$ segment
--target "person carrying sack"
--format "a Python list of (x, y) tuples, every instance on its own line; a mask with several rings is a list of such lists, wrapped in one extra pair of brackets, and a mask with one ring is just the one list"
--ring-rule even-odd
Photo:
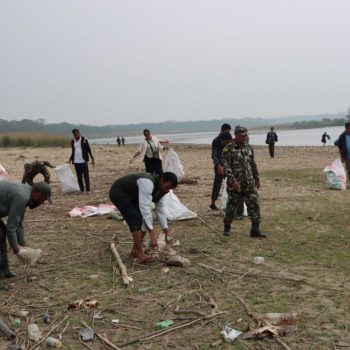
[(145, 129), (143, 132), (145, 139), (140, 145), (130, 161), (131, 164), (134, 159), (140, 155), (140, 159), (145, 163), (146, 173), (158, 174), (158, 175), (163, 173), (162, 166), (162, 158), (160, 150), (163, 148), (159, 141), (156, 137), (152, 135), (149, 129)]

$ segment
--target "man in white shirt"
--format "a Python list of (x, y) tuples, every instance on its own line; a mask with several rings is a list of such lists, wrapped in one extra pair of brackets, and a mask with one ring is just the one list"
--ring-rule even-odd
[(143, 253), (142, 242), (147, 230), (149, 233), (152, 247), (157, 247), (157, 241), (154, 230), (151, 202), (155, 203), (156, 213), (160, 224), (166, 236), (166, 241), (169, 240), (170, 231), (168, 227), (167, 218), (164, 209), (164, 195), (177, 186), (178, 182), (176, 175), (170, 172), (166, 172), (160, 175), (156, 175), (147, 173), (135, 173), (124, 176), (115, 181), (111, 187), (109, 194), (111, 201), (118, 209), (127, 223), (133, 236), (134, 243), (131, 252), (131, 256), (138, 259), (138, 263), (146, 263), (150, 258)]
[[(71, 141), (71, 146), (72, 152), (68, 163), (73, 162), (76, 172), (79, 186), (81, 193), (84, 193), (84, 189), (86, 190), (86, 194), (90, 194), (90, 183), (88, 163), (89, 161), (89, 154), (93, 165), (95, 165), (95, 161), (93, 156), (91, 150), (88, 140), (81, 135), (78, 129), (73, 129), (72, 132), (74, 137)], [(85, 181), (85, 189), (84, 187), (84, 183)], [(85, 179), (83, 183), (83, 178)]]

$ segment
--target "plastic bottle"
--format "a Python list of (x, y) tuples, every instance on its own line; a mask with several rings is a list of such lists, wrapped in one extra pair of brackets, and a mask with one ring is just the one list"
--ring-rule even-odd
[(27, 329), (28, 333), (28, 335), (29, 339), (35, 341), (39, 341), (42, 336), (42, 333), (41, 333), (37, 324), (29, 324)]
[(47, 347), (56, 348), (60, 348), (62, 347), (62, 343), (60, 342), (61, 341), (52, 337), (48, 337), (46, 340), (46, 345)]
[(298, 313), (264, 313), (266, 314), (262, 314), (260, 318), (269, 321), (271, 324), (276, 325), (293, 325), (297, 323), (298, 319)]
[(167, 320), (166, 320), (159, 322), (156, 323), (156, 327), (159, 329), (165, 329), (169, 327), (174, 324), (174, 321), (173, 321), (169, 319)]

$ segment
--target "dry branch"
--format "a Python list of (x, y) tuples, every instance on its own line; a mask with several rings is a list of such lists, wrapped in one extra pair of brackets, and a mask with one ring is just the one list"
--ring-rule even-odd
[(200, 317), (192, 321), (186, 322), (177, 326), (172, 327), (168, 329), (164, 330), (157, 331), (150, 334), (142, 337), (136, 338), (123, 344), (119, 345), (120, 348), (139, 342), (146, 341), (166, 334), (174, 331), (180, 329), (187, 327), (191, 325), (199, 322), (203, 320), (207, 320), (221, 315), (226, 314), (226, 312), (220, 312), (215, 314), (202, 317)]
[(129, 277), (128, 277), (126, 268), (122, 261), (118, 252), (116, 248), (114, 243), (112, 243), (111, 242), (110, 247), (115, 258), (118, 264), (120, 273), (123, 281), (124, 286), (128, 286), (129, 282)]

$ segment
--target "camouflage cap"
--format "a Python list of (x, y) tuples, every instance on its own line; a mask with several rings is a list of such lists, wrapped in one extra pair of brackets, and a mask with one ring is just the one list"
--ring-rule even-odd
[(34, 182), (33, 189), (36, 190), (38, 192), (42, 195), (46, 197), (49, 203), (52, 203), (51, 196), (51, 189), (50, 185), (43, 181), (35, 183)]
[(247, 128), (238, 125), (238, 126), (235, 127), (235, 129), (234, 133), (236, 134), (240, 133), (239, 134), (246, 136), (248, 135), (248, 131)]

